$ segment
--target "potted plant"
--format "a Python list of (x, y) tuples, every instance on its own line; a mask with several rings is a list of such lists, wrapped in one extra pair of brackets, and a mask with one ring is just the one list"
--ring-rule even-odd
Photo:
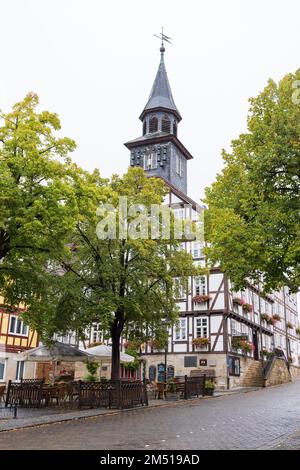
[(193, 300), (194, 302), (199, 304), (204, 303), (210, 300), (212, 298), (208, 295), (195, 295), (193, 298)]
[(247, 341), (241, 341), (241, 349), (244, 353), (248, 353), (252, 352), (253, 348), (253, 347), (252, 343), (251, 343)]
[(252, 305), (248, 303), (243, 303), (242, 308), (245, 311), (249, 313), (253, 311), (253, 305)]
[(270, 351), (265, 350), (267, 349), (263, 349), (262, 352), (262, 356), (267, 359), (268, 359), (272, 356), (272, 352)]
[(192, 340), (192, 344), (197, 348), (206, 348), (209, 344), (210, 342), (208, 338), (204, 337), (198, 337), (200, 338), (195, 338)]
[(242, 306), (244, 303), (243, 299), (236, 297), (233, 298), (233, 303), (238, 305)]
[(166, 342), (162, 340), (157, 339), (153, 339), (150, 343), (151, 347), (156, 350), (163, 350), (166, 346)]
[(274, 314), (273, 313), (272, 318), (275, 322), (280, 321), (281, 321), (281, 319), (280, 315), (276, 314)]
[(291, 322), (287, 322), (286, 325), (287, 328), (289, 329), (293, 329), (293, 324)]
[(208, 379), (206, 380), (205, 381), (205, 390), (204, 395), (207, 396), (213, 396), (214, 394), (214, 387), (215, 389), (214, 381), (212, 379)]
[(270, 316), (268, 314), (264, 313), (262, 313), (261, 316), (261, 320), (267, 322), (265, 323), (269, 323), (270, 321)]
[(299, 335), (300, 335), (300, 327), (297, 327), (296, 330), (296, 334)]

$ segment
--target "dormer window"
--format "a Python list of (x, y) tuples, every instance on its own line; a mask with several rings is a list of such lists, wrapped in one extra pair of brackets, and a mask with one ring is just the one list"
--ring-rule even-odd
[(164, 114), (166, 115), (163, 115), (162, 122), (162, 131), (166, 133), (170, 133), (171, 127), (170, 119), (169, 119), (168, 115)]
[(157, 132), (158, 130), (158, 118), (156, 116), (152, 116), (150, 119), (149, 124), (149, 132), (152, 133)]

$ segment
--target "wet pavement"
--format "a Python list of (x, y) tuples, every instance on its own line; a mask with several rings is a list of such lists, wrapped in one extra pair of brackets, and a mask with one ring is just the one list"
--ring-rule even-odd
[(285, 385), (238, 394), (223, 396), (213, 399), (199, 400), (199, 402), (174, 404), (170, 406), (145, 409), (138, 409), (133, 411), (58, 423), (0, 433), (0, 449), (106, 449), (119, 450), (140, 449), (144, 450), (221, 449), (300, 449), (300, 380)]

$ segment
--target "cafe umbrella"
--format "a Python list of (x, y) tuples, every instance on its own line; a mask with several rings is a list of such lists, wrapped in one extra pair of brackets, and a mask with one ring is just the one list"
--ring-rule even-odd
[[(111, 346), (103, 344), (91, 347), (85, 350), (89, 353), (89, 355), (93, 356), (94, 360), (100, 362), (100, 370), (99, 374), (101, 379), (102, 367), (102, 363), (111, 363), (112, 361), (112, 350)], [(134, 361), (135, 359), (134, 357), (128, 354), (121, 352), (120, 353), (120, 362), (123, 363), (129, 363)]]
[(77, 348), (68, 344), (62, 343), (57, 341), (53, 341), (50, 345), (42, 345), (38, 347), (18, 354), (16, 358), (19, 362), (21, 360), (35, 362), (52, 362), (53, 366), (53, 381), (55, 374), (55, 363), (59, 361), (68, 362), (86, 362), (89, 360), (93, 360), (95, 359), (92, 355)]

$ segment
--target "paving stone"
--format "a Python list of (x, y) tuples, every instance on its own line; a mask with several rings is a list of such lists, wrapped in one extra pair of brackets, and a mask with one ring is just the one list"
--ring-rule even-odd
[(136, 410), (59, 423), (0, 433), (0, 449), (113, 449), (117, 450), (138, 449), (148, 450), (217, 449), (275, 449), (299, 445), (300, 439), (299, 429), (300, 425), (300, 380), (280, 386), (241, 393), (224, 395), (214, 399), (208, 399)]

